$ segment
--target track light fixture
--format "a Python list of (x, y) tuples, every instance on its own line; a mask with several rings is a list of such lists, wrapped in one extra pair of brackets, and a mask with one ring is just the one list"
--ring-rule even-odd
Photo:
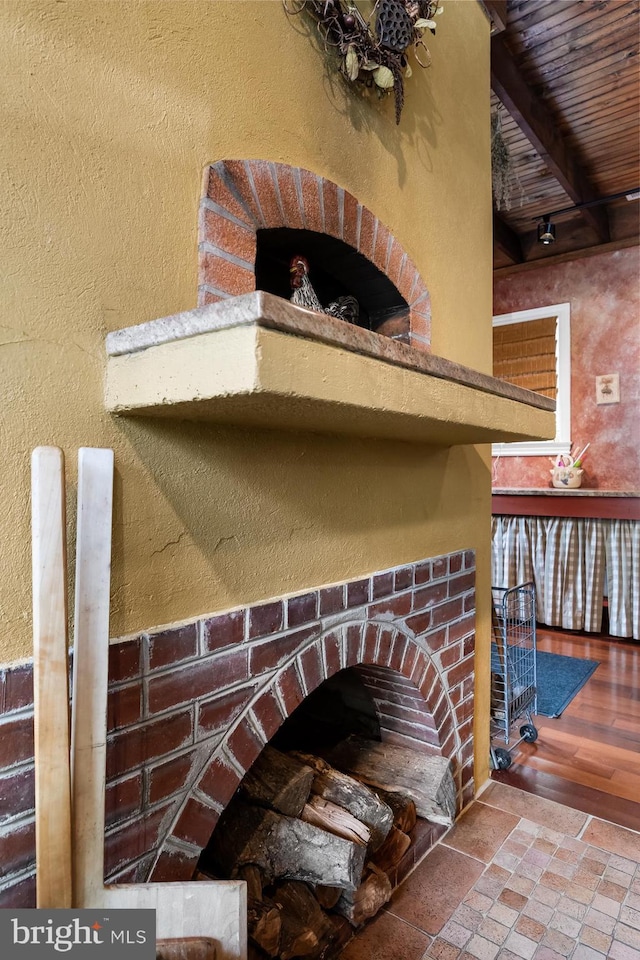
[(636, 187), (618, 193), (588, 201), (581, 202), (543, 215), (542, 218), (533, 216), (532, 220), (542, 220), (538, 224), (538, 242), (548, 245), (556, 241), (556, 228), (551, 218), (555, 216), (619, 200), (624, 198), (628, 201), (632, 201), (640, 199), (640, 188)]
[(538, 242), (548, 245), (554, 242), (556, 237), (556, 230), (555, 225), (551, 220), (549, 215), (545, 215), (542, 220), (538, 225)]

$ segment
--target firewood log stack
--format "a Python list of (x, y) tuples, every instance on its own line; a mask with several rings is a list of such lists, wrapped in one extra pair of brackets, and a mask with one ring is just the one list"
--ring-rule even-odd
[(439, 822), (452, 822), (450, 796), (455, 794), (448, 760), (388, 745), (350, 738), (326, 755), (333, 761), (300, 752), (283, 753), (267, 745), (227, 807), (203, 855), (195, 878), (242, 879), (247, 883), (249, 957), (288, 960), (298, 957), (326, 960), (337, 955), (359, 926), (375, 915), (392, 895), (390, 876), (408, 850), (419, 810), (434, 812)]

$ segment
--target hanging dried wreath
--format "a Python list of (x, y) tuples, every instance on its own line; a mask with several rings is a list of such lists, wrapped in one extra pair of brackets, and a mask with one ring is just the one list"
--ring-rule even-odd
[(382, 97), (394, 91), (396, 123), (399, 123), (404, 100), (404, 80), (410, 78), (412, 71), (408, 59), (409, 48), (413, 47), (417, 62), (424, 68), (431, 64), (431, 56), (423, 38), (425, 31), (436, 32), (435, 17), (443, 11), (435, 0), (374, 0), (371, 14), (366, 19), (354, 3), (345, 3), (338, 0), (282, 0), (288, 14), (297, 14), (305, 10), (316, 20), (326, 51), (335, 50), (340, 60), (339, 71), (351, 81), (362, 83)]

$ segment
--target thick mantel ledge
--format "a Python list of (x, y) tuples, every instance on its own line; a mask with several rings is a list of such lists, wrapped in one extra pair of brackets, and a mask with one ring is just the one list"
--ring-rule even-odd
[(112, 414), (209, 421), (275, 429), (297, 430), (433, 443), (445, 445), (551, 439), (555, 432), (555, 403), (537, 394), (342, 321), (297, 307), (271, 294), (259, 291), (108, 334), (105, 406)]

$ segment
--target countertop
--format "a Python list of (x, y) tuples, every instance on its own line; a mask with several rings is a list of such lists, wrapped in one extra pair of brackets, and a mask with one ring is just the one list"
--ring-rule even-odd
[(590, 488), (564, 489), (546, 487), (542, 488), (493, 488), (492, 493), (492, 514), (499, 515), (579, 518), (593, 518), (607, 520), (640, 520), (640, 492), (608, 490)]
[(581, 497), (622, 497), (629, 498), (640, 497), (640, 491), (627, 491), (607, 490), (592, 488), (563, 489), (549, 487), (545, 488), (492, 488), (492, 495), (497, 496), (557, 496), (566, 497), (567, 495)]

